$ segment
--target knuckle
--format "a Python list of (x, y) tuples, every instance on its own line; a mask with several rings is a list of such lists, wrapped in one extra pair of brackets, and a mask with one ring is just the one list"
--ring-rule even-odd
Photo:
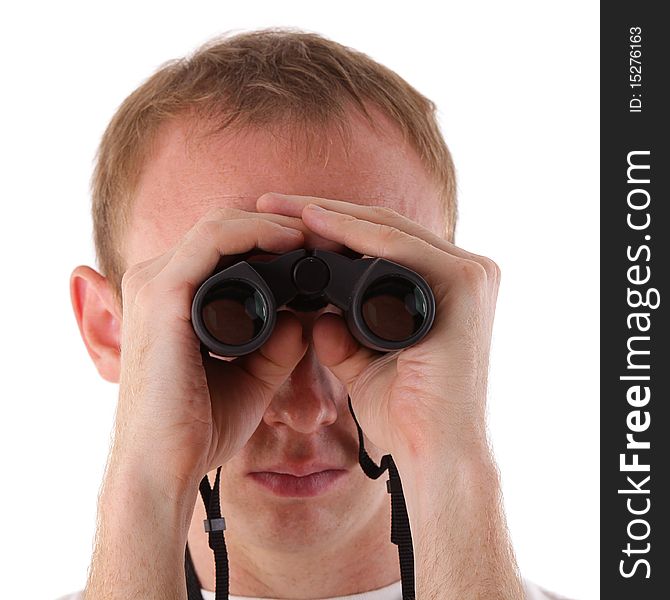
[(276, 228), (272, 226), (275, 224), (257, 217), (252, 219), (254, 231), (258, 240), (262, 239), (266, 235), (267, 235)]
[(123, 273), (121, 283), (122, 294), (125, 296), (133, 294), (139, 274), (141, 273), (143, 265), (141, 263), (132, 265)]
[(384, 206), (375, 206), (374, 209), (374, 213), (379, 215), (379, 216), (387, 219), (392, 220), (400, 216), (396, 211), (388, 207)]
[(471, 261), (464, 261), (461, 266), (461, 277), (463, 281), (470, 289), (475, 290), (480, 288), (486, 284), (487, 278), (487, 273), (485, 268), (479, 262)]
[(482, 264), (486, 272), (488, 279), (493, 282), (496, 282), (500, 280), (501, 271), (499, 266), (496, 262), (489, 258), (484, 257), (482, 260)]
[(245, 226), (241, 231), (246, 239), (250, 242), (254, 242), (256, 246), (260, 245), (263, 241), (276, 235), (276, 231), (281, 227), (278, 224), (259, 217), (251, 217), (245, 225)]
[(195, 226), (195, 233), (200, 237), (210, 240), (214, 239), (217, 235), (221, 228), (220, 221), (209, 219), (199, 221)]
[(389, 249), (399, 241), (403, 234), (398, 228), (380, 224), (378, 226), (378, 256), (383, 257), (387, 254)]
[(130, 282), (133, 276), (133, 267), (131, 266), (123, 273), (121, 281), (121, 286), (123, 290), (125, 290), (129, 288)]
[(201, 221), (208, 220), (213, 220), (220, 216), (221, 211), (221, 207), (210, 207), (200, 218)]

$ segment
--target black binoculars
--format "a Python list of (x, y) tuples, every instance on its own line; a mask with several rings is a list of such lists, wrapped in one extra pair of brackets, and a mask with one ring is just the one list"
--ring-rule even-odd
[(343, 254), (317, 249), (301, 249), (283, 254), (249, 258), (236, 263), (214, 274), (199, 287), (192, 302), (192, 322), (196, 334), (206, 349), (216, 356), (233, 357), (245, 355), (259, 348), (270, 337), (276, 322), (276, 311), (283, 306), (299, 311), (316, 311), (330, 304), (342, 309), (350, 333), (362, 344), (377, 351), (387, 352), (406, 348), (420, 341), (430, 330), (435, 317), (435, 300), (431, 289), (424, 279), (414, 271), (382, 258), (350, 258)]

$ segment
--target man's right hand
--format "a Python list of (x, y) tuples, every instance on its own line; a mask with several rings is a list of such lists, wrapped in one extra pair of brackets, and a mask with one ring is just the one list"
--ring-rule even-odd
[(287, 311), (280, 311), (273, 335), (259, 350), (230, 362), (212, 358), (203, 352), (191, 324), (191, 305), (196, 289), (215, 269), (223, 257), (232, 257), (257, 248), (274, 253), (288, 252), (305, 245), (301, 219), (229, 209), (215, 209), (199, 220), (172, 249), (162, 255), (129, 268), (122, 281), (123, 310), (120, 387), (112, 456), (114, 469), (144, 475), (162, 483), (164, 492), (170, 496), (194, 485), (208, 472), (227, 461), (244, 446), (258, 426), (276, 391), (300, 361), (307, 348), (298, 319)]

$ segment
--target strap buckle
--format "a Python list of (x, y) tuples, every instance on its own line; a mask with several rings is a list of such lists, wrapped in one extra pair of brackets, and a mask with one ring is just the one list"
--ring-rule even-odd
[(208, 519), (203, 520), (205, 532), (211, 532), (222, 531), (226, 530), (225, 518), (221, 517), (220, 518)]

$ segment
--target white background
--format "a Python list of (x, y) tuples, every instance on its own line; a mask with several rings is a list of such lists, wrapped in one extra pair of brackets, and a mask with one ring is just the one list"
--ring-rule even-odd
[(217, 33), (276, 25), (292, 25), (315, 31), (360, 50), (393, 69), (438, 104), (443, 131), (458, 168), (460, 217), (456, 244), (497, 261), (503, 273), (494, 334), (490, 379), (490, 430), (502, 474), (509, 527), (523, 575), (572, 598), (598, 598), (599, 292), (598, 3), (571, 0), (562, 2), (462, 2), (169, 2), (23, 3), (2, 9), (0, 37), (2, 66), (1, 147), (2, 375), (0, 427), (2, 537), (4, 558), (3, 597), (53, 598), (84, 586), (94, 532), (96, 499), (108, 448), (117, 388), (100, 380), (79, 337), (70, 306), (67, 277), (78, 263), (93, 264), (88, 186), (94, 152), (104, 127), (121, 101), (163, 61), (186, 54)]

